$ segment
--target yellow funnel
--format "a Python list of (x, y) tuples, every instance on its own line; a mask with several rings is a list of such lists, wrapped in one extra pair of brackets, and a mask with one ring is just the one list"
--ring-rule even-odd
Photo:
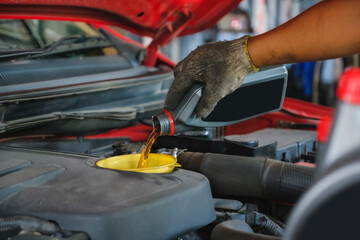
[(181, 165), (177, 163), (177, 159), (171, 155), (150, 153), (148, 159), (144, 168), (137, 168), (140, 157), (140, 154), (133, 154), (116, 156), (100, 160), (100, 161), (96, 162), (96, 165), (103, 168), (128, 171), (148, 173), (168, 173), (173, 171), (174, 167), (181, 167)]

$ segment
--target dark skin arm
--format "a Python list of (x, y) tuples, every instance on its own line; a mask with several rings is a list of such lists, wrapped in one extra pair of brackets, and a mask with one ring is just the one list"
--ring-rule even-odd
[(175, 79), (169, 91), (165, 101), (165, 109), (171, 110), (175, 108), (184, 95), (194, 84), (199, 83), (204, 85), (203, 94), (196, 108), (197, 116), (206, 117), (213, 109), (219, 100), (232, 92), (240, 86), (246, 76), (256, 70), (250, 63), (246, 50), (246, 44), (251, 59), (256, 67), (262, 67), (280, 64), (321, 60), (343, 56), (360, 52), (360, 0), (324, 0), (295, 18), (271, 31), (249, 38), (245, 36), (239, 39), (227, 41), (204, 44), (193, 51), (175, 67), (174, 72)]
[(303, 13), (282, 25), (266, 33), (250, 38), (248, 44), (249, 53), (254, 64), (258, 67), (263, 67), (271, 65), (329, 59), (348, 55), (360, 52), (360, 0), (326, 0), (317, 4)]

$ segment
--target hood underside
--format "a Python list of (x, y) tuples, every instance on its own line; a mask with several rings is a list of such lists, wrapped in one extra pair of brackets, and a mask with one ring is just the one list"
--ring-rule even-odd
[(87, 0), (21, 0), (17, 1), (9, 0), (5, 0), (0, 3), (1, 12), (0, 18), (22, 18), (62, 20), (81, 21), (104, 24), (116, 25), (138, 34), (153, 37), (163, 28), (174, 28), (174, 23), (185, 14), (186, 18), (176, 24), (184, 26), (180, 30), (177, 35), (188, 35), (205, 29), (212, 26), (218, 20), (232, 9), (238, 5), (241, 0), (224, 0), (220, 1), (214, 0), (169, 0), (165, 1), (161, 0), (132, 0), (131, 2), (124, 0), (119, 0), (115, 1), (109, 0), (97, 0), (93, 1)]

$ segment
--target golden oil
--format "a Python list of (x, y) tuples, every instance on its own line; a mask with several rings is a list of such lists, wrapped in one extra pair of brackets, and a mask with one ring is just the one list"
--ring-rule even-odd
[(147, 160), (153, 144), (157, 138), (157, 137), (161, 135), (161, 131), (154, 128), (153, 129), (148, 138), (141, 153), (140, 160), (139, 158), (138, 168), (143, 168), (147, 166)]

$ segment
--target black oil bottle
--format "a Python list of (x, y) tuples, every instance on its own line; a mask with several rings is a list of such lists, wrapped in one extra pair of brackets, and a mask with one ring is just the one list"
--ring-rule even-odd
[(252, 73), (245, 78), (241, 87), (221, 100), (219, 102), (209, 116), (202, 118), (197, 117), (194, 111), (197, 104), (201, 96), (202, 86), (198, 85), (193, 86), (184, 96), (176, 108), (170, 111), (164, 110), (153, 117), (153, 124), (155, 129), (161, 131), (161, 135), (171, 135), (196, 128), (208, 128), (225, 126), (249, 119), (267, 113), (281, 109), (285, 95), (287, 80), (287, 69), (283, 66), (278, 67), (266, 68), (256, 73)]

